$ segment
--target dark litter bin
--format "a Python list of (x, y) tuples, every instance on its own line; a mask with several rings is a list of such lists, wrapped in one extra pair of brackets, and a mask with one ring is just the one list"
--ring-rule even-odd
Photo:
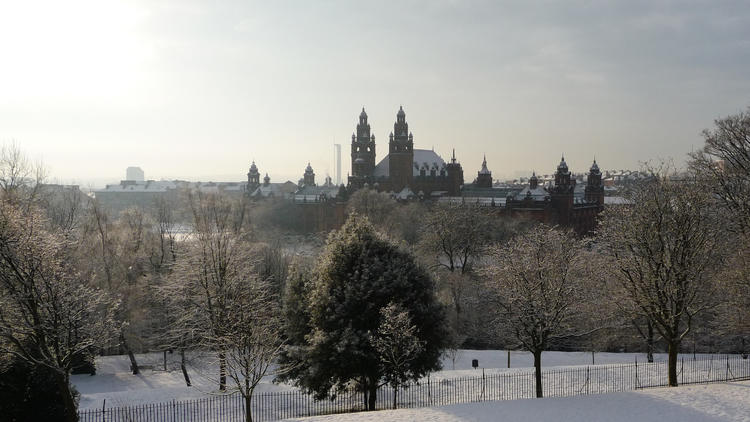
[(478, 368), (479, 364), (478, 366), (478, 359), (472, 359), (472, 366), (474, 369)]

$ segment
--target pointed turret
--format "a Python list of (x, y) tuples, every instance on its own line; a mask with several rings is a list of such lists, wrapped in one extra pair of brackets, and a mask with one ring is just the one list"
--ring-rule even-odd
[(392, 185), (391, 188), (395, 191), (399, 191), (406, 187), (413, 187), (414, 165), (413, 136), (410, 132), (405, 116), (405, 113), (401, 105), (396, 115), (396, 121), (394, 124), (393, 131), (390, 135), (389, 143), (388, 170)]
[(585, 199), (590, 202), (595, 202), (602, 207), (604, 203), (604, 189), (602, 181), (602, 174), (596, 161), (596, 159), (594, 159), (587, 178), (587, 182), (585, 190)]
[(375, 157), (376, 153), (375, 144), (375, 138), (371, 131), (367, 113), (366, 113), (364, 106), (359, 116), (359, 121), (356, 127), (356, 134), (352, 133), (351, 152), (352, 170), (349, 182), (355, 189), (359, 188), (369, 181), (373, 174), (375, 166)]
[(483, 158), (483, 160), (481, 168), (478, 172), (477, 178), (475, 182), (475, 186), (479, 187), (488, 188), (492, 188), (492, 175), (487, 166), (486, 155)]

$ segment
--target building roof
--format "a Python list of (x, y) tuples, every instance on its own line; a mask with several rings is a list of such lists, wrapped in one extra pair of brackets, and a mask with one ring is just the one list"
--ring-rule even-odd
[(527, 198), (537, 201), (543, 201), (550, 196), (549, 192), (541, 186), (538, 186), (534, 189), (532, 189), (528, 186), (515, 194), (514, 200), (523, 200)]
[(631, 201), (623, 197), (619, 196), (605, 196), (604, 199), (604, 205), (627, 205), (631, 204)]
[(507, 196), (515, 193), (519, 190), (515, 188), (499, 187), (478, 187), (473, 184), (464, 184), (461, 191), (461, 195), (468, 198), (470, 197), (493, 198), (500, 199), (504, 201)]
[(119, 184), (111, 184), (102, 189), (95, 190), (94, 192), (164, 192), (177, 188), (177, 184), (173, 181), (157, 181), (150, 180), (146, 181), (123, 181)]
[[(435, 166), (439, 169), (445, 168), (445, 161), (436, 153), (433, 150), (413, 149), (414, 158), (413, 175), (417, 177), (420, 173), (420, 169), (424, 164), (429, 168)], [(376, 166), (373, 173), (375, 177), (385, 177), (389, 176), (389, 154), (379, 162)]]
[(282, 197), (294, 193), (297, 189), (297, 185), (290, 181), (287, 181), (283, 183), (274, 183), (262, 184), (254, 191), (249, 196), (256, 197), (267, 197), (271, 196)]
[(296, 202), (317, 202), (323, 199), (336, 198), (338, 195), (340, 187), (332, 184), (332, 185), (303, 186), (293, 194)]

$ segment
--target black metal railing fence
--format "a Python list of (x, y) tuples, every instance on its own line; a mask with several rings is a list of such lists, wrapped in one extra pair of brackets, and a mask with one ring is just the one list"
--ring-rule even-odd
[[(483, 371), (476, 376), (453, 378), (428, 377), (398, 389), (396, 396), (397, 408), (424, 407), (492, 400), (509, 400), (535, 397), (535, 379), (533, 368), (490, 374)], [(559, 397), (627, 391), (668, 385), (667, 374), (667, 362), (585, 366), (542, 370), (542, 384), (545, 397)], [(102, 409), (87, 409), (79, 412), (80, 422), (239, 422), (245, 420), (245, 400), (238, 394), (213, 396), (199, 399), (107, 408), (104, 402)], [(253, 421), (267, 421), (326, 414), (364, 411), (364, 398), (362, 393), (353, 391), (338, 395), (335, 399), (318, 401), (300, 390), (254, 393), (251, 406)], [(750, 360), (736, 355), (718, 355), (705, 358), (678, 361), (678, 380), (681, 385), (733, 381), (750, 379)], [(377, 392), (376, 409), (393, 408), (393, 389), (384, 385)]]

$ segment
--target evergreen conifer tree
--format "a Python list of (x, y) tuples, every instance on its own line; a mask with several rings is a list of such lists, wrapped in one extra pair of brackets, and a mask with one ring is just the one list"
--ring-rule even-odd
[[(353, 214), (340, 230), (330, 235), (324, 252), (312, 274), (309, 286), (294, 286), (286, 297), (285, 309), (301, 309), (298, 301), (306, 301), (305, 308), (309, 316), (309, 331), (302, 342), (298, 332), (285, 333), (290, 344), (281, 361), (287, 369), (282, 377), (315, 394), (317, 398), (332, 397), (352, 385), (363, 391), (366, 409), (375, 409), (377, 389), (385, 381), (380, 355), (371, 338), (376, 335), (381, 322), (381, 309), (392, 303), (408, 312), (420, 343), (424, 346), (404, 367), (411, 379), (417, 379), (429, 372), (440, 368), (440, 355), (446, 344), (447, 334), (444, 310), (435, 297), (433, 281), (425, 270), (417, 264), (411, 254), (378, 235), (366, 218)], [(287, 312), (287, 328), (301, 326), (298, 320), (291, 325)]]

